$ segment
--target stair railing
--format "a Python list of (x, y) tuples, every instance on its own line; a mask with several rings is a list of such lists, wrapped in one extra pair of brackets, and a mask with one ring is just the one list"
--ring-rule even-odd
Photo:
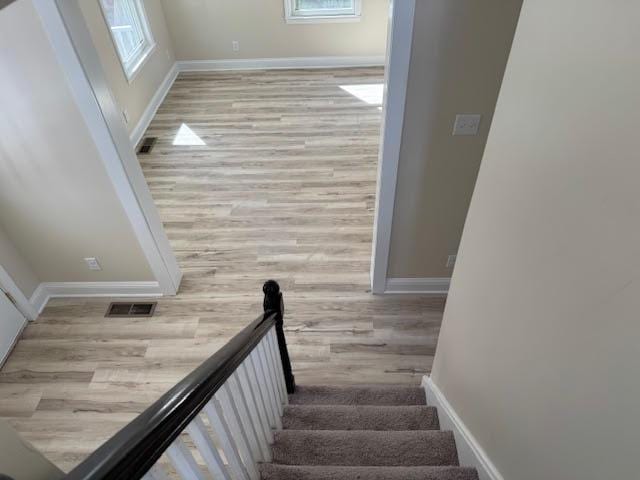
[[(283, 330), (283, 301), (279, 286), (276, 281), (270, 280), (264, 284), (264, 313), (246, 327), (219, 350), (100, 447), (66, 476), (66, 480), (166, 480), (170, 477), (164, 463), (169, 464), (182, 480), (206, 480), (205, 476), (193, 454), (195, 449), (213, 477), (217, 479), (259, 480), (258, 462), (270, 462), (274, 430), (282, 429), (283, 408), (288, 402), (287, 393), (293, 393), (295, 385)], [(220, 449), (228, 462), (222, 461)], [(158, 462), (164, 455), (167, 460)]]

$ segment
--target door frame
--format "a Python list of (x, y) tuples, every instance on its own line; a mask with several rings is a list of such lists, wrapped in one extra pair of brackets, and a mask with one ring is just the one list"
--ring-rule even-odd
[(22, 316), (23, 320), (22, 324), (15, 335), (6, 351), (0, 350), (0, 369), (2, 368), (21, 337), (23, 332), (27, 325), (29, 320), (34, 320), (37, 316), (37, 312), (30, 303), (5, 269), (0, 264), (0, 295), (5, 295), (9, 301), (15, 308), (18, 313)]
[(33, 0), (33, 4), (48, 36), (57, 59), (65, 72), (72, 95), (84, 119), (91, 136), (96, 145), (105, 169), (159, 286), (159, 293), (166, 295), (176, 295), (183, 276), (164, 229), (129, 136), (107, 82), (106, 77), (77, 0)]
[(13, 302), (16, 307), (25, 318), (26, 319), (32, 321), (36, 319), (38, 315), (38, 311), (17, 285), (7, 271), (0, 264), (0, 290), (7, 294)]
[(371, 268), (371, 289), (373, 294), (382, 294), (387, 292), (387, 279), (398, 168), (401, 146), (407, 86), (411, 54), (416, 0), (391, 0), (389, 11), (389, 31), (387, 45), (387, 56), (385, 68), (385, 91), (383, 105), (383, 119), (381, 127), (381, 141), (379, 157)]

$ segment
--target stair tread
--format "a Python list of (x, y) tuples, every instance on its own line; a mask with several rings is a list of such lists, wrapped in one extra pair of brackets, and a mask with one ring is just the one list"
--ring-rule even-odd
[(289, 465), (326, 465), (349, 466), (400, 466), (459, 465), (453, 432), (434, 430), (388, 431), (354, 430), (350, 431), (338, 430), (282, 430), (274, 433), (273, 456), (273, 463)]
[(296, 387), (296, 392), (288, 397), (290, 404), (343, 405), (427, 405), (424, 390), (420, 386), (404, 385), (375, 384), (373, 385), (306, 385)]
[(346, 405), (323, 405), (304, 404), (300, 405), (289, 405), (285, 407), (283, 419), (283, 428), (293, 430), (439, 430), (437, 411), (434, 407), (423, 405), (396, 406)]
[(261, 480), (478, 480), (478, 474), (474, 468), (450, 466), (384, 467), (361, 466), (357, 467), (349, 466), (319, 466), (303, 465), (299, 466), (264, 464), (260, 464)]

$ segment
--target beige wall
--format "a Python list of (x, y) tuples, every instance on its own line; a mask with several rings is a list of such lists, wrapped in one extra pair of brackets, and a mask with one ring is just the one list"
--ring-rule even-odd
[[(328, 56), (384, 56), (386, 48), (386, 36), (389, 0), (363, 0), (362, 21), (351, 23), (294, 24), (286, 24), (284, 20), (284, 0), (162, 0), (168, 24), (178, 60), (199, 60)], [(240, 41), (240, 52), (234, 52), (231, 45), (234, 40)]]
[[(104, 168), (95, 145), (69, 91), (65, 75), (58, 64), (31, 0), (18, 0), (0, 11), (0, 45), (11, 45), (0, 49), (0, 101), (2, 112), (0, 119), (0, 223), (9, 239), (27, 261), (40, 281), (120, 281), (153, 280), (148, 264)], [(88, 271), (82, 257), (97, 256), (104, 267), (102, 272)]]
[(19, 251), (6, 233), (4, 227), (0, 224), (0, 265), (8, 274), (16, 285), (27, 298), (31, 296), (38, 286), (40, 282), (32, 267)]
[[(456, 253), (480, 162), (519, 12), (521, 0), (417, 0), (412, 50), (397, 184), (388, 272), (388, 277), (449, 277), (452, 269), (446, 268), (447, 256)], [(451, 136), (456, 113), (481, 113), (483, 117), (479, 136)]]
[(100, 7), (99, 0), (80, 0), (79, 4), (103, 66), (107, 81), (117, 103), (122, 110), (127, 109), (129, 120), (127, 127), (130, 134), (134, 128), (175, 61), (171, 40), (166, 26), (164, 13), (160, 0), (144, 0), (144, 6), (156, 45), (155, 49), (132, 80), (128, 81), (120, 63), (115, 47)]
[(590, 0), (525, 0), (465, 229), (436, 355), (433, 378), (462, 419), (507, 480), (638, 478), (638, 472), (640, 336), (640, 168), (637, 127), (640, 123), (640, 63), (638, 55), (640, 6), (637, 2)]

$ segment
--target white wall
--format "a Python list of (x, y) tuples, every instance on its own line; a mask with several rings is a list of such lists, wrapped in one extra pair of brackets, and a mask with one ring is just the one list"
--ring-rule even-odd
[(637, 127), (640, 123), (639, 3), (620, 0), (525, 0), (465, 228), (434, 364), (433, 379), (506, 479), (529, 480), (552, 479), (577, 480), (638, 478), (640, 337), (640, 166)]
[[(178, 60), (203, 60), (298, 57), (337, 56), (385, 56), (389, 0), (363, 0), (361, 21), (352, 23), (286, 24), (284, 18), (284, 0), (162, 0), (167, 21)], [(232, 48), (232, 40), (240, 41), (240, 52), (234, 52)]]
[(144, 0), (144, 7), (156, 46), (148, 58), (134, 77), (128, 81), (122, 67), (116, 50), (100, 7), (99, 0), (81, 0), (79, 4), (102, 64), (107, 81), (115, 99), (121, 110), (127, 110), (129, 120), (126, 126), (130, 134), (137, 125), (149, 103), (175, 62), (172, 43), (167, 28), (163, 9), (160, 0)]
[[(0, 222), (9, 240), (20, 252), (40, 281), (125, 281), (154, 280), (150, 269), (82, 118), (71, 95), (64, 73), (58, 64), (31, 0), (18, 0), (0, 11), (0, 96)], [(97, 256), (104, 269), (99, 272), (89, 271), (83, 263), (83, 257)]]
[[(521, 0), (417, 0), (416, 5), (408, 85), (394, 209), (388, 277), (450, 277), (452, 272), (446, 265), (448, 255), (456, 254), (465, 218), (476, 178), (518, 17)], [(451, 136), (456, 113), (479, 113), (483, 116), (478, 136)]]

